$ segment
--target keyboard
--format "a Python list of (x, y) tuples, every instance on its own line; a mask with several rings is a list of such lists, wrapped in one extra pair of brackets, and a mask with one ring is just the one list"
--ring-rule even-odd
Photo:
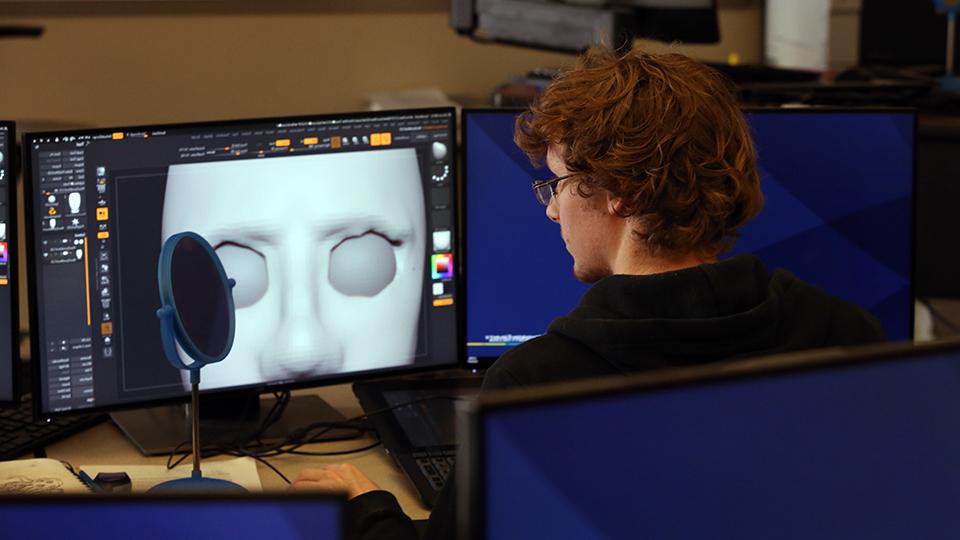
[(32, 416), (32, 405), (29, 394), (23, 397), (18, 407), (7, 409), (0, 409), (0, 461), (20, 458), (26, 454), (43, 451), (44, 447), (107, 420), (107, 415), (99, 414), (75, 415), (55, 418), (44, 422), (34, 422)]
[(413, 405), (392, 409), (391, 413), (373, 414), (368, 419), (376, 430), (385, 450), (412, 482), (425, 506), (431, 507), (453, 469), (457, 444), (454, 399), (471, 399), (478, 395), (482, 381), (481, 377), (456, 372), (452, 375), (414, 378), (394, 378), (354, 383), (353, 390), (365, 412), (388, 410), (406, 402)]
[(448, 451), (416, 452), (412, 454), (420, 471), (436, 492), (440, 492), (448, 476), (454, 467), (455, 459), (455, 450)]

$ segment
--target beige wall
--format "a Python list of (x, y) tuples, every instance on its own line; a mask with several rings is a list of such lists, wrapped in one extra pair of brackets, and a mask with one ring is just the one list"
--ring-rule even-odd
[[(498, 82), (534, 67), (568, 63), (570, 56), (497, 45), (478, 44), (459, 36), (447, 27), (447, 13), (436, 9), (417, 12), (351, 12), (193, 13), (62, 14), (7, 12), (0, 1), (0, 24), (38, 24), (47, 28), (43, 38), (0, 40), (0, 117), (18, 120), (26, 130), (64, 125), (115, 125), (317, 113), (366, 108), (365, 94), (433, 86), (453, 96), (484, 100)], [(725, 61), (729, 53), (737, 52), (743, 61), (759, 61), (760, 9), (750, 0), (728, 0), (728, 8), (721, 4), (721, 30), (724, 40), (718, 45), (679, 48), (703, 59)]]

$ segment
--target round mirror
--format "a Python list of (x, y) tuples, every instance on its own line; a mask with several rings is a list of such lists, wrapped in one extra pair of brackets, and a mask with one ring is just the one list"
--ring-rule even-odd
[(234, 305), (231, 289), (232, 284), (225, 274), (221, 262), (210, 245), (199, 235), (187, 232), (172, 236), (165, 243), (162, 251), (159, 277), (162, 301), (172, 312), (176, 339), (185, 353), (201, 365), (221, 360), (229, 353), (234, 337)]

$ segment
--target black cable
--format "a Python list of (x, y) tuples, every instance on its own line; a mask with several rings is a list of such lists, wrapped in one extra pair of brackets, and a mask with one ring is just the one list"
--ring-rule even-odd
[(381, 441), (378, 440), (371, 444), (363, 447), (348, 450), (327, 452), (318, 452), (300, 451), (296, 450), (285, 452), (292, 455), (313, 456), (331, 456), (344, 455), (361, 452), (375, 448), (381, 445)]
[(238, 450), (230, 455), (236, 455), (240, 457), (246, 456), (256, 460), (264, 465), (270, 469), (275, 473), (283, 480), (288, 484), (292, 482), (278, 469), (264, 458), (242, 450)]
[[(368, 419), (373, 416), (421, 403), (440, 399), (457, 401), (465, 399), (454, 396), (429, 396), (375, 410), (340, 421), (321, 421), (310, 424), (294, 431), (281, 441), (268, 445), (261, 443), (260, 437), (282, 414), (290, 398), (289, 392), (274, 393), (276, 401), (253, 436), (246, 435), (242, 443), (238, 438), (224, 445), (201, 445), (200, 451), (202, 459), (220, 455), (229, 455), (252, 458), (268, 467), (289, 484), (290, 480), (265, 459), (288, 454), (310, 456), (339, 456), (366, 451), (381, 445), (379, 440), (358, 448), (327, 452), (312, 452), (299, 450), (302, 446), (323, 442), (322, 436), (335, 429), (352, 429), (357, 431), (357, 435), (348, 439), (339, 437), (335, 440), (348, 440), (360, 438), (366, 432), (372, 430), (366, 425), (358, 422)], [(168, 456), (166, 468), (171, 469), (187, 459), (192, 452), (180, 449), (191, 444), (191, 441), (184, 441), (175, 447)], [(181, 454), (179, 459), (173, 460), (176, 454)], [(320, 428), (316, 433), (310, 431)], [(250, 448), (252, 442), (257, 443)]]

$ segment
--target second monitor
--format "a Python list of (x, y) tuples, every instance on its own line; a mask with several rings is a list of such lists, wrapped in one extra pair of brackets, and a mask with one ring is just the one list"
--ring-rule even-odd
[(16, 230), (14, 226), (16, 222), (14, 187), (13, 151), (15, 136), (15, 125), (11, 122), (0, 121), (0, 405), (16, 404), (18, 399), (20, 364), (17, 352), (18, 343), (15, 338), (18, 330), (17, 285), (14, 275), (16, 268), (15, 250)]
[(186, 380), (163, 359), (158, 320), (157, 261), (163, 240), (186, 229), (203, 235), (217, 251), (229, 276), (235, 279), (236, 339), (232, 353), (222, 362), (203, 369), (202, 391), (287, 389), (367, 375), (455, 364), (457, 351), (454, 271), (454, 204), (455, 122), (453, 108), (30, 134), (25, 136), (26, 156), (25, 177), (31, 290), (34, 372), (41, 415), (137, 406), (186, 396)]
[[(902, 340), (912, 336), (914, 114), (907, 110), (755, 110), (745, 112), (756, 143), (765, 206), (759, 216), (745, 226), (731, 254), (749, 252), (760, 258), (769, 269), (784, 268), (833, 295), (863, 307), (878, 317), (889, 339)], [(549, 171), (535, 169), (512, 141), (517, 110), (473, 110), (464, 112), (464, 247), (467, 362), (487, 363), (512, 347), (544, 332), (554, 318), (568, 314), (588, 288), (573, 277), (571, 257), (564, 248), (558, 226), (548, 220), (530, 188), (532, 180), (551, 177)]]

